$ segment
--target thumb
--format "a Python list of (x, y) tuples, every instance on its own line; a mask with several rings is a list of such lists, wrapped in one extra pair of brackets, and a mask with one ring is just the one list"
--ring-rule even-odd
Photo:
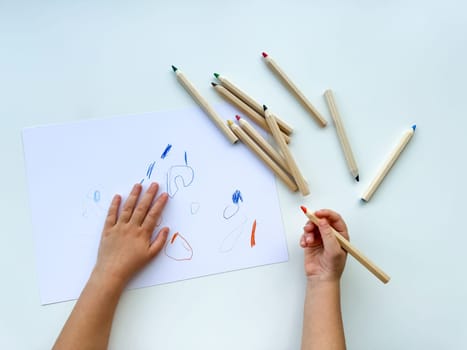
[(166, 242), (168, 236), (169, 230), (169, 228), (165, 227), (161, 229), (157, 235), (156, 239), (152, 242), (149, 248), (151, 257), (154, 257), (162, 250)]
[(334, 251), (338, 251), (340, 250), (340, 246), (334, 233), (332, 228), (327, 220), (328, 219), (320, 219), (318, 223), (318, 226), (321, 236), (325, 250)]

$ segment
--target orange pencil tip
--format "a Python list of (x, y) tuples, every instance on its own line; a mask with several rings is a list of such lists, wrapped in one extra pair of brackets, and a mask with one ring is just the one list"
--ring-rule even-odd
[(306, 214), (307, 212), (307, 208), (303, 206), (300, 207), (302, 211)]

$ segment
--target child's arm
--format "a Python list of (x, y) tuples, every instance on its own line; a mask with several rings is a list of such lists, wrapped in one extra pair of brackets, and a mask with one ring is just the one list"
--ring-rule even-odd
[(312, 350), (345, 349), (345, 342), (340, 303), (340, 278), (344, 269), (346, 258), (346, 253), (340, 246), (330, 228), (330, 225), (348, 239), (346, 224), (338, 214), (330, 210), (321, 210), (314, 213), (319, 219), (319, 225), (308, 222), (304, 228), (304, 232), (299, 243), (304, 249), (305, 270), (307, 281), (302, 340), (302, 350)]
[(135, 274), (155, 257), (163, 247), (166, 241), (169, 229), (165, 228), (160, 230), (156, 239), (151, 244), (151, 237), (161, 213), (167, 202), (168, 197), (166, 193), (161, 194), (153, 204), (154, 199), (158, 191), (158, 185), (153, 183), (138, 203), (142, 188), (139, 184), (134, 186), (120, 213), (121, 196), (117, 195), (112, 200), (105, 223), (99, 248), (97, 262), (89, 279), (55, 344), (53, 349), (84, 349), (107, 349), (109, 337), (114, 313), (120, 297), (127, 283)]

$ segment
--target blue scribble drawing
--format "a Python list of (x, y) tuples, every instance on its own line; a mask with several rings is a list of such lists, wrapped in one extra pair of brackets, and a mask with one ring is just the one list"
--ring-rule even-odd
[(194, 170), (190, 166), (182, 165), (171, 166), (167, 174), (167, 192), (170, 197), (173, 198), (180, 188), (179, 185), (180, 183), (183, 187), (187, 187), (191, 185), (194, 179)]
[(225, 253), (229, 252), (233, 249), (240, 237), (244, 234), (245, 230), (245, 227), (248, 220), (248, 217), (245, 216), (242, 222), (229, 233), (223, 240), (219, 248), (220, 252)]
[(227, 220), (234, 216), (239, 210), (240, 209), (239, 202), (239, 201), (243, 202), (243, 198), (241, 193), (238, 189), (232, 194), (232, 199), (233, 205), (229, 205), (225, 207), (223, 213), (223, 217)]
[(150, 163), (147, 169), (146, 176), (146, 178), (145, 178), (143, 178), (140, 182), (140, 184), (143, 184), (144, 181), (147, 177), (147, 179), (150, 179), (155, 165), (155, 161), (151, 162), (153, 163)]
[(169, 152), (172, 147), (172, 145), (170, 144), (168, 144), (165, 149), (161, 155), (161, 159), (165, 159), (165, 158)]
[(188, 165), (187, 157), (187, 153), (185, 150), (184, 155), (185, 165)]
[(98, 203), (99, 202), (101, 198), (101, 194), (99, 190), (95, 190), (93, 194), (93, 199), (95, 203)]
[(238, 202), (240, 199), (243, 203), (243, 199), (240, 191), (238, 190), (237, 190), (233, 193), (232, 198), (232, 200), (234, 204), (238, 204)]

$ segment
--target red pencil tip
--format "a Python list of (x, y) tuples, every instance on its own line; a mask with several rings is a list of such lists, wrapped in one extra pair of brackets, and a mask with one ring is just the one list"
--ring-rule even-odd
[(307, 208), (303, 206), (300, 207), (302, 211), (306, 214), (307, 212)]
[(262, 56), (265, 58), (269, 56), (268, 55), (266, 52), (262, 52)]
[(242, 118), (238, 115), (235, 116), (238, 121)]

